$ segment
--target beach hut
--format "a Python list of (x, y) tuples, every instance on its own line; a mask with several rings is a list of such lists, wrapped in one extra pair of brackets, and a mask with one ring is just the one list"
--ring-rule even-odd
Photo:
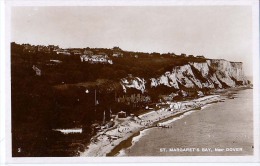
[(126, 112), (122, 111), (118, 112), (118, 118), (126, 118)]

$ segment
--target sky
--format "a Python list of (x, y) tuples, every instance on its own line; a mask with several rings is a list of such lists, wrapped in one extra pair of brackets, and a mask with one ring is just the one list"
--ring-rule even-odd
[(47, 45), (51, 44), (58, 45), (63, 48), (83, 48), (87, 47), (96, 48), (110, 48), (117, 46), (124, 50), (132, 51), (153, 52), (165, 53), (169, 52), (177, 54), (184, 53), (188, 55), (203, 55), (208, 58), (219, 59), (225, 59), (231, 61), (243, 62), (243, 66), (245, 71), (245, 75), (252, 76), (253, 71), (252, 58), (252, 11), (250, 6), (163, 6), (134, 6), (100, 7), (94, 6), (90, 7), (84, 6), (78, 7), (74, 6), (60, 7), (12, 7), (11, 18), (11, 40), (20, 44), (25, 43)]

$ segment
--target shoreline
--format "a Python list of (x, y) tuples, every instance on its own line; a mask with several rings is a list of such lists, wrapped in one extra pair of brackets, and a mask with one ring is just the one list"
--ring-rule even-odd
[[(134, 138), (140, 136), (141, 132), (146, 130), (149, 129), (154, 128), (159, 126), (152, 126), (150, 127), (144, 128), (139, 131), (138, 132), (133, 134), (132, 136), (125, 140), (124, 140), (108, 153), (106, 156), (115, 156), (119, 155), (121, 150), (126, 149), (127, 149), (133, 145), (132, 141), (133, 141)], [(177, 118), (180, 117), (186, 113), (194, 111), (197, 111), (193, 109), (192, 110), (188, 110), (174, 115), (170, 117), (163, 119), (155, 123), (158, 123), (156, 124), (167, 122), (173, 120), (175, 119), (173, 118)]]
[(109, 152), (105, 155), (111, 157), (118, 155), (119, 153), (122, 149), (126, 149), (132, 146), (133, 145), (132, 142), (133, 138), (139, 136), (141, 132), (142, 131), (146, 129), (143, 129), (135, 133), (130, 137), (129, 138), (124, 140), (121, 142), (114, 148)]
[[(160, 126), (151, 126), (153, 127), (148, 127), (141, 130), (136, 133), (135, 133), (129, 138), (123, 141), (124, 143), (121, 144), (121, 143), (109, 152), (106, 156), (122, 157), (123, 156), (118, 156), (122, 150), (130, 148), (133, 144), (132, 142), (134, 138), (140, 136), (141, 132), (147, 130), (147, 129), (151, 129)], [(167, 118), (161, 120), (155, 123), (158, 123), (156, 124), (165, 123), (172, 123), (174, 121), (179, 120), (176, 118), (179, 118), (187, 113), (192, 113), (200, 110), (196, 109), (190, 109), (176, 114)], [(204, 107), (208, 105), (212, 105), (210, 104), (215, 103), (217, 102), (211, 102), (213, 103), (209, 103), (201, 107)], [(166, 125), (163, 125), (161, 126), (165, 126)], [(202, 108), (200, 109), (205, 109), (203, 108)]]
[[(210, 104), (219, 102), (223, 102), (223, 98), (230, 92), (240, 90), (253, 89), (249, 87), (234, 87), (236, 88), (225, 89), (217, 92), (213, 95), (210, 95), (191, 100), (189, 100), (178, 102), (173, 102), (159, 103), (167, 106), (162, 108), (161, 109), (159, 105), (159, 110), (152, 110), (144, 114), (139, 117), (134, 117), (130, 118), (130, 117), (120, 119), (120, 118), (115, 119), (116, 125), (110, 129), (98, 133), (93, 137), (96, 141), (93, 142), (93, 140), (89, 143), (87, 149), (79, 154), (84, 157), (92, 156), (115, 156), (119, 154), (121, 150), (126, 149), (132, 146), (132, 142), (133, 138), (140, 135), (140, 132), (150, 128), (157, 127), (168, 127), (164, 125), (162, 126), (158, 126), (159, 123), (163, 123), (172, 120), (181, 116), (188, 112), (199, 110), (206, 106)], [(111, 139), (112, 136), (115, 139)]]
[[(231, 92), (235, 97), (234, 99), (224, 95), (225, 101), (224, 103), (209, 104), (205, 105), (201, 111), (192, 111), (180, 118), (176, 118), (173, 121), (169, 120), (165, 124), (171, 127), (167, 130), (154, 128), (135, 138), (133, 140), (137, 139), (139, 140), (137, 144), (133, 143), (132, 147), (122, 147), (122, 150), (116, 155), (113, 157), (126, 157), (143, 156), (143, 153), (146, 153), (145, 156), (234, 156), (245, 156), (253, 154), (254, 144), (254, 139), (252, 133), (252, 110), (250, 104), (243, 104), (244, 99), (251, 98), (252, 94), (252, 89), (248, 89), (246, 90), (235, 93)], [(225, 150), (221, 152), (218, 151), (206, 152), (183, 153), (179, 152), (160, 153), (159, 149), (162, 147), (171, 148), (192, 147), (196, 147), (201, 149), (207, 147), (214, 149), (216, 147), (225, 149), (239, 147), (244, 150), (238, 151), (227, 151)], [(233, 109), (238, 104), (240, 107)], [(188, 137), (192, 135), (194, 138)], [(220, 118), (214, 118), (216, 117), (222, 117)]]
[[(115, 119), (117, 125), (111, 129), (105, 130), (107, 131), (97, 133), (93, 138), (96, 140), (90, 142), (87, 149), (84, 152), (80, 153), (80, 156), (112, 156), (118, 154), (119, 151), (125, 147), (121, 145), (126, 145), (131, 146), (131, 142), (129, 142), (133, 137), (137, 136), (140, 131), (153, 127), (158, 127), (157, 124), (182, 115), (188, 112), (193, 111), (197, 109), (201, 109), (201, 107), (211, 103), (218, 102), (221, 100), (220, 95), (211, 95), (205, 96), (200, 98), (187, 101), (179, 102), (170, 102), (164, 103), (168, 108), (159, 108), (159, 110), (152, 110), (145, 114), (143, 114), (141, 118), (137, 117), (131, 118), (129, 117), (121, 119)], [(112, 136), (115, 139), (111, 139)]]

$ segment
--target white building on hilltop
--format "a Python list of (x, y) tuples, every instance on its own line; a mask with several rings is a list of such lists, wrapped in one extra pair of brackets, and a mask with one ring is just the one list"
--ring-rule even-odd
[(93, 63), (91, 64), (96, 63), (101, 63), (106, 64), (104, 63), (113, 64), (113, 61), (110, 59), (109, 59), (107, 55), (102, 55), (102, 54), (100, 55), (84, 55), (80, 56), (81, 62), (84, 62)]

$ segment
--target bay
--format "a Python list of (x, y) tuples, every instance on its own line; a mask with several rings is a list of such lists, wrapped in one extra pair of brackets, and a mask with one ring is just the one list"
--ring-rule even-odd
[[(253, 141), (253, 89), (247, 89), (245, 90), (235, 91), (232, 98), (226, 98), (224, 102), (215, 103), (207, 106), (201, 110), (195, 111), (188, 115), (169, 124), (173, 128), (153, 128), (146, 130), (138, 140), (129, 148), (121, 150), (119, 157), (120, 156), (238, 156), (253, 155), (254, 144)], [(178, 148), (193, 148), (198, 149), (195, 151), (186, 151), (184, 152), (178, 151)], [(222, 151), (218, 151), (217, 149), (223, 149)], [(165, 150), (161, 149), (165, 148)]]

